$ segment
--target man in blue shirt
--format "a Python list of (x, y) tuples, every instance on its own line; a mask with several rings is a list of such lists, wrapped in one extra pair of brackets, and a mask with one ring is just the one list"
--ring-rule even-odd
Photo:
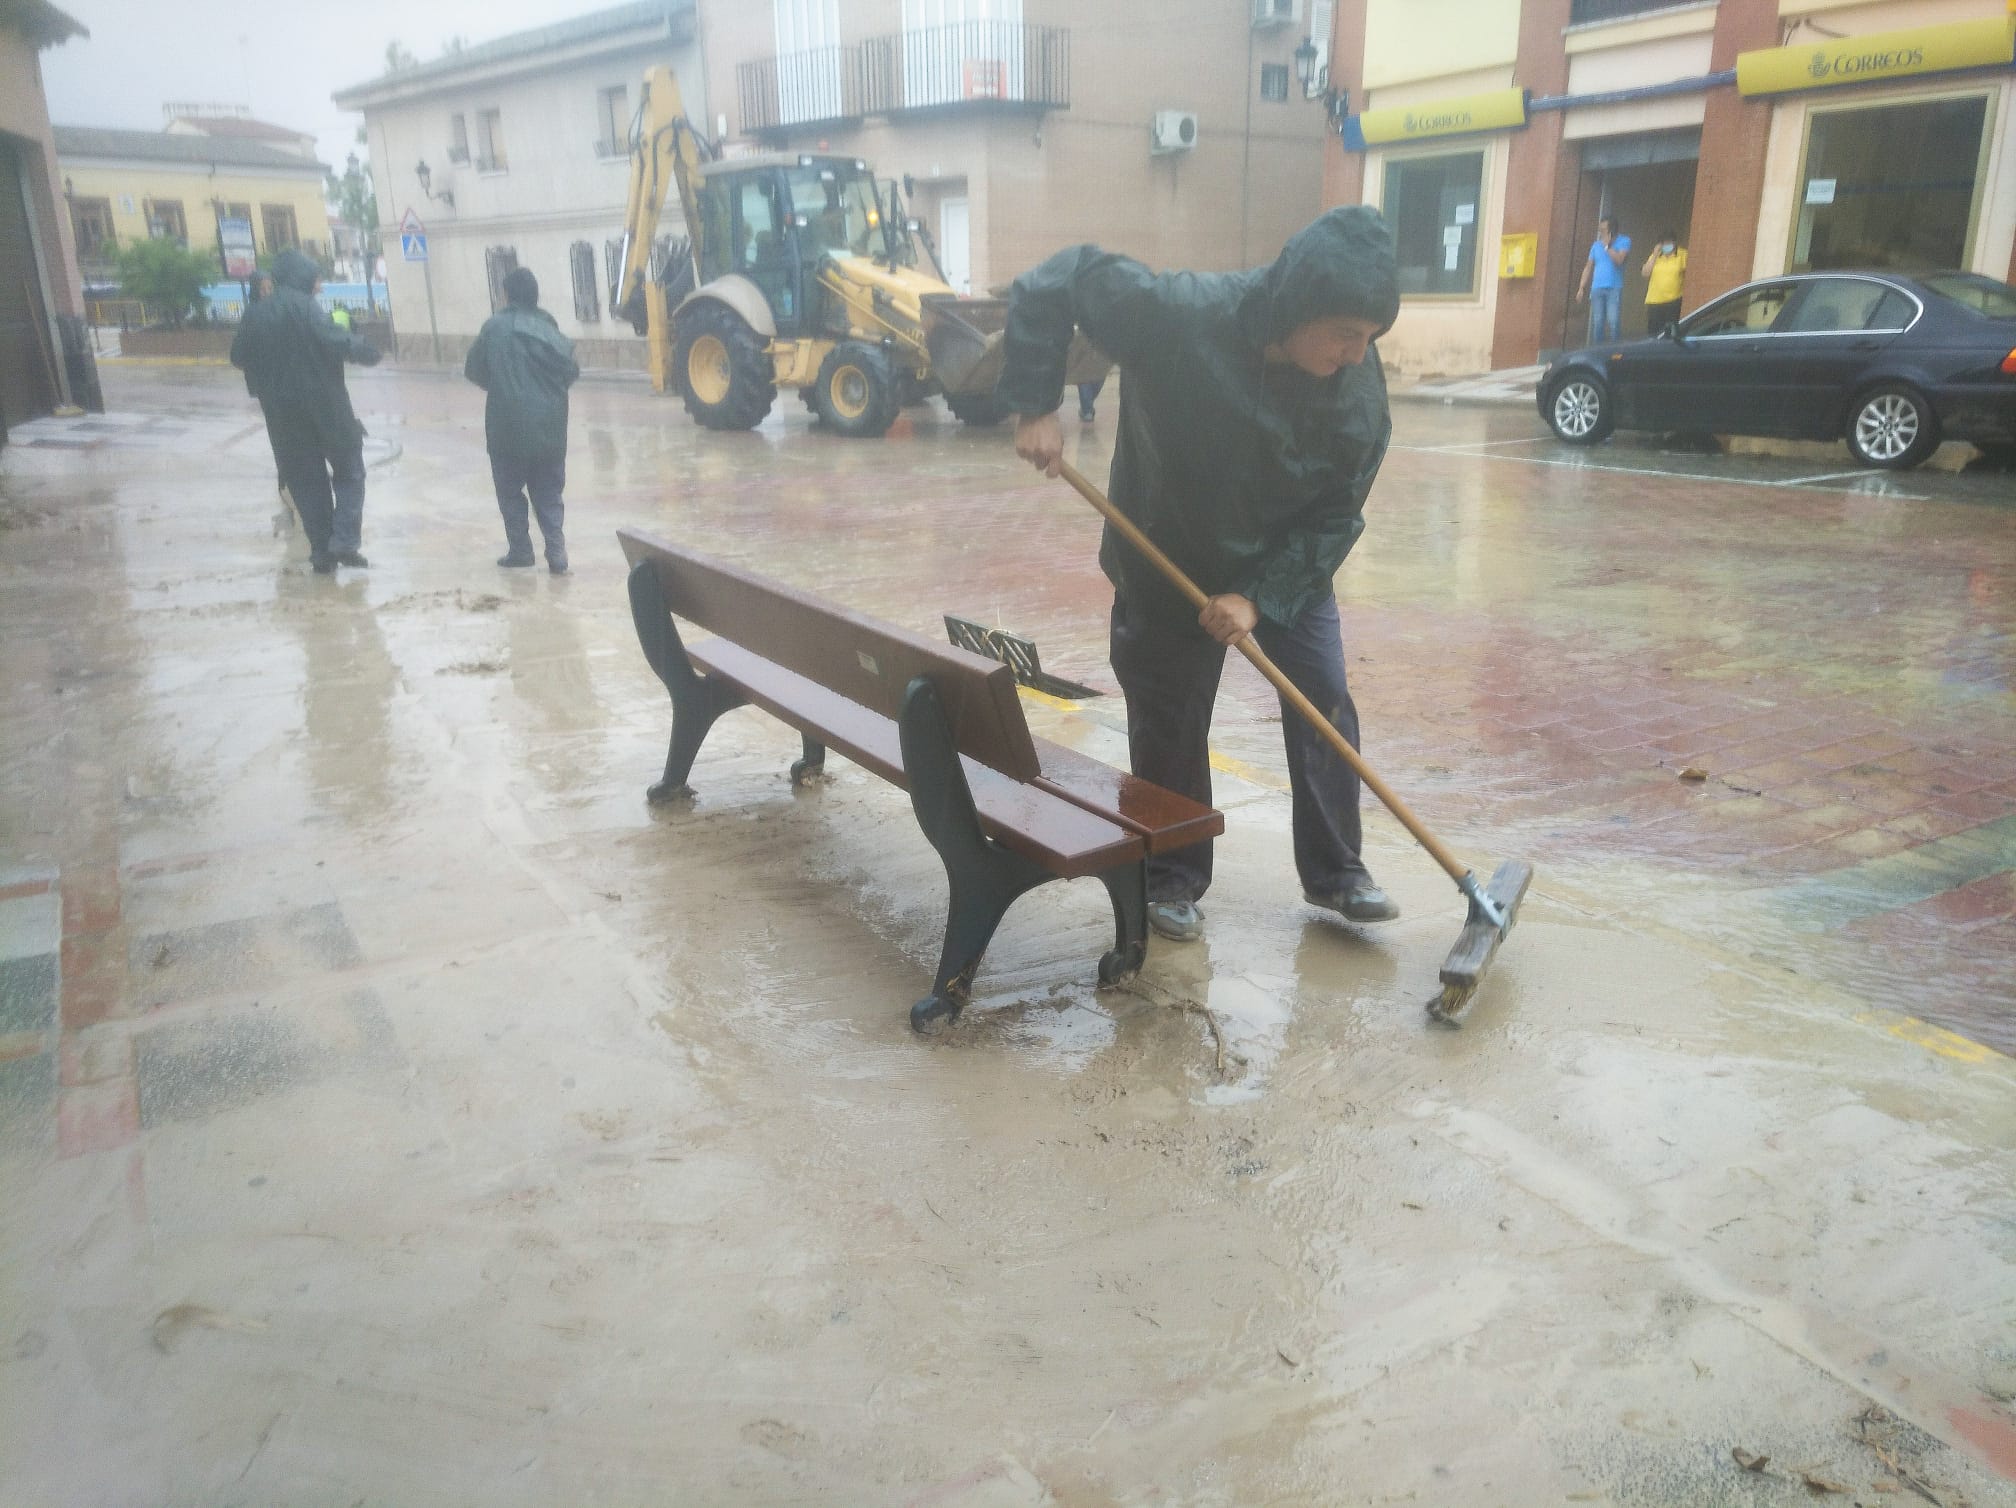
[(1621, 298), (1624, 281), (1623, 268), (1631, 246), (1630, 238), (1620, 233), (1612, 216), (1599, 218), (1597, 236), (1588, 253), (1577, 294), (1578, 303), (1585, 300), (1590, 304), (1589, 344), (1594, 345), (1620, 339)]

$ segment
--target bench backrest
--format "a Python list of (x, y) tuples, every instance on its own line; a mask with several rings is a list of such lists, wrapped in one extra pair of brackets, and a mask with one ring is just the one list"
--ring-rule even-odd
[(649, 561), (671, 613), (894, 720), (910, 681), (921, 674), (932, 681), (948, 716), (959, 752), (1012, 778), (1030, 782), (1042, 771), (1021, 707), (1012, 671), (1005, 665), (869, 617), (638, 530), (619, 529), (620, 544), (632, 566)]

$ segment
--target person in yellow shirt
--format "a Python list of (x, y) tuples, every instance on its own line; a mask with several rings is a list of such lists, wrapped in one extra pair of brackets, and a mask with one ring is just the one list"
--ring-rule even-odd
[(1679, 246), (1676, 232), (1669, 230), (1662, 234), (1643, 266), (1642, 274), (1647, 281), (1645, 309), (1648, 336), (1656, 338), (1666, 333), (1674, 326), (1680, 314), (1684, 273), (1687, 263), (1687, 251)]

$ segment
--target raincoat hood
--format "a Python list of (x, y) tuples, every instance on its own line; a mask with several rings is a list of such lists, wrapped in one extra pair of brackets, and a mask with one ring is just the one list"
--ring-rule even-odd
[(1243, 322), (1264, 343), (1278, 342), (1298, 327), (1318, 319), (1341, 316), (1369, 320), (1381, 335), (1393, 325), (1399, 310), (1397, 269), (1392, 238), (1380, 212), (1365, 205), (1332, 209), (1290, 238), (1274, 263), (1265, 269), (1241, 312)]
[(311, 259), (299, 250), (290, 248), (280, 253), (271, 270), (276, 286), (291, 288), (304, 293), (311, 293), (320, 274), (319, 269)]

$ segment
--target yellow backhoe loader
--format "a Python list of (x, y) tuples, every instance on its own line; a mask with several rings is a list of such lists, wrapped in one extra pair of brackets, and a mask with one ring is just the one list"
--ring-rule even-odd
[[(914, 231), (892, 182), (885, 193), (865, 161), (823, 154), (724, 157), (688, 120), (673, 72), (661, 66), (648, 70), (630, 139), (631, 174), (621, 259), (610, 307), (650, 340), (650, 369), (656, 390), (677, 389), (699, 425), (719, 430), (752, 429), (768, 414), (779, 388), (797, 388), (818, 418), (843, 435), (883, 435), (904, 405), (941, 392), (955, 415), (970, 425), (994, 424), (1007, 417), (992, 393), (1000, 369), (1005, 300), (964, 297), (919, 269)], [(690, 246), (683, 256), (657, 249), (658, 222), (667, 197), (677, 190)], [(1073, 347), (1066, 378), (1079, 382), (1105, 375), (1111, 362), (1081, 337)]]

